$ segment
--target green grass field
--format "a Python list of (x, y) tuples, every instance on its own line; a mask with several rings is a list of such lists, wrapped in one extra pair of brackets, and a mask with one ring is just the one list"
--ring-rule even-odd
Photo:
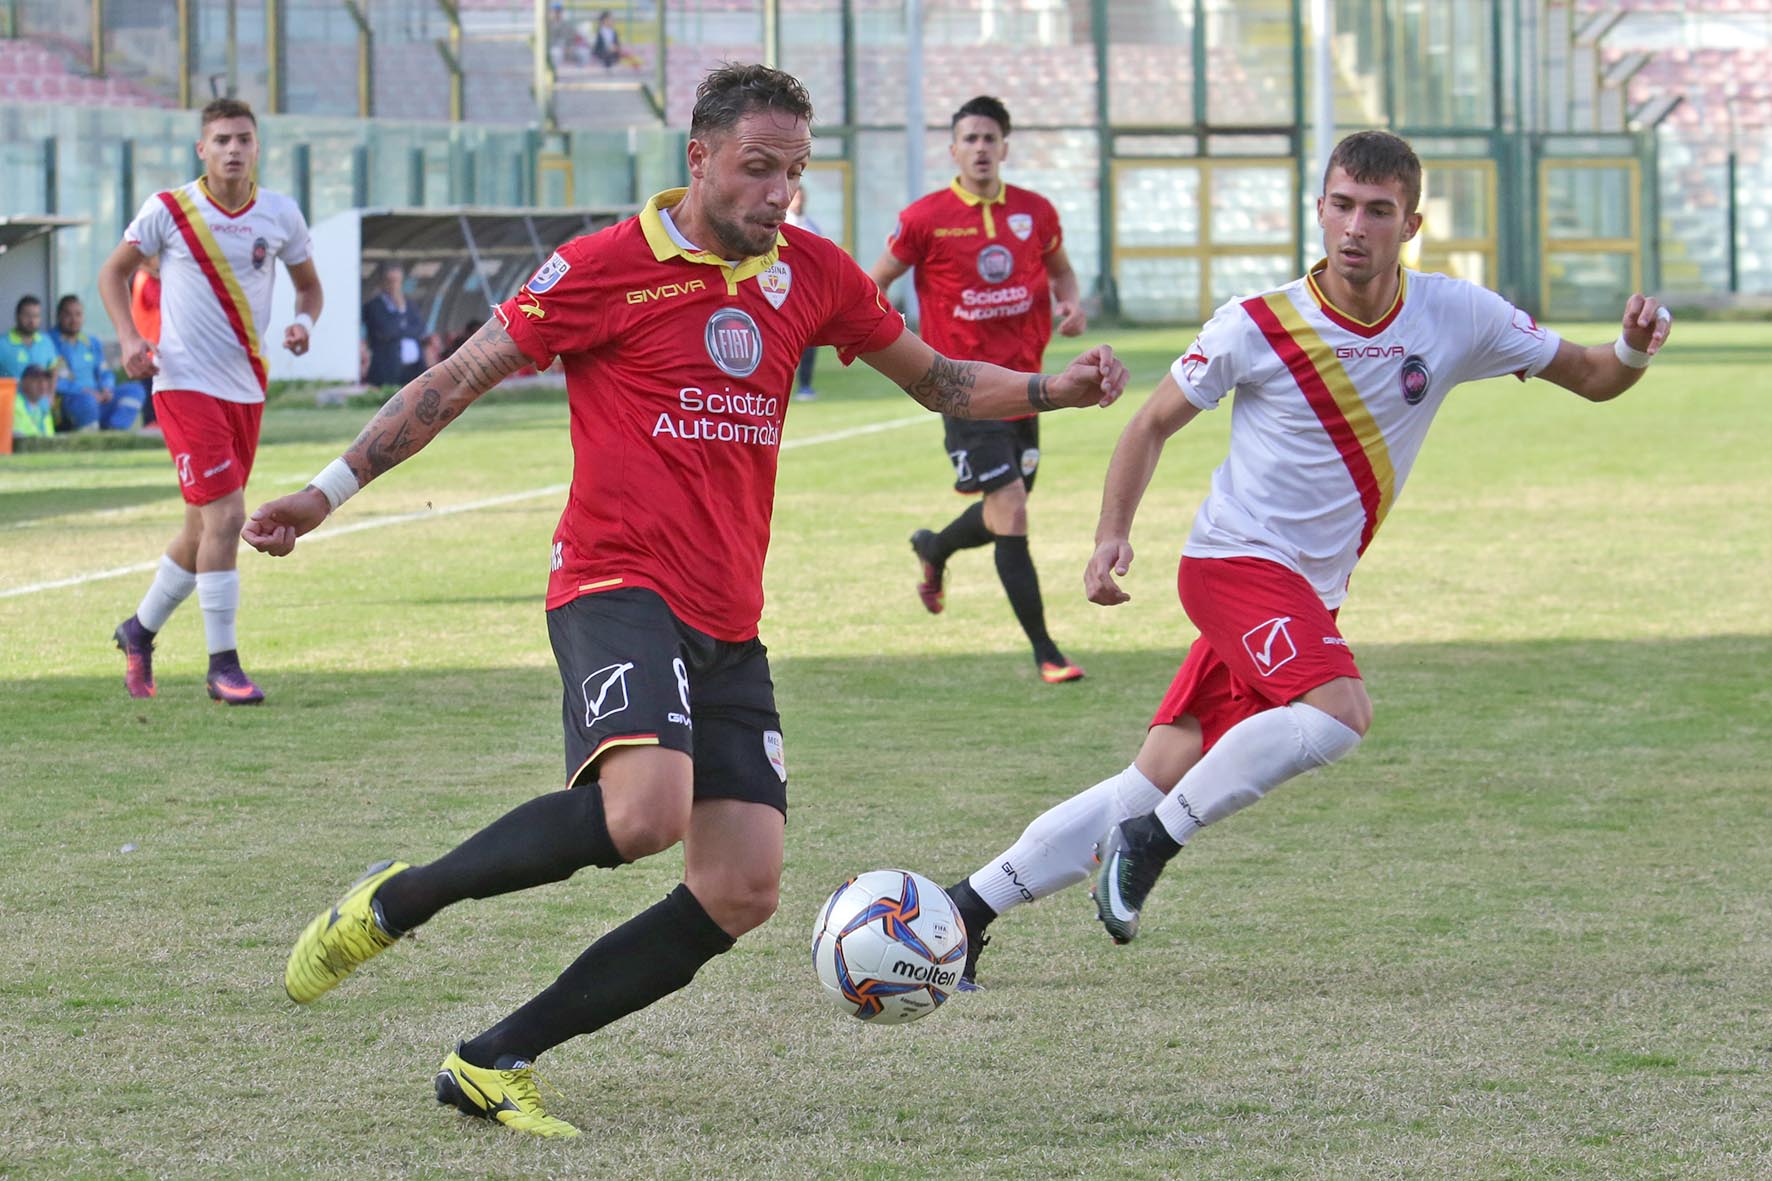
[[(375, 857), (427, 859), (560, 778), (559, 693), (540, 602), (569, 453), (561, 401), (495, 395), (343, 511), (289, 560), (243, 555), (242, 653), (271, 698), (265, 708), (229, 711), (204, 697), (202, 626), (194, 600), (162, 632), (157, 700), (128, 701), (109, 633), (141, 597), (151, 564), (182, 513), (162, 451), (42, 454), (0, 460), (0, 682), (6, 735), (0, 769), (0, 1033), (14, 1105), (0, 1142), (0, 1177), (1243, 1178), (1758, 1178), (1772, 1175), (1772, 680), (1771, 331), (1685, 324), (1643, 384), (1597, 408), (1543, 383), (1493, 382), (1455, 394), (1356, 582), (1342, 622), (1369, 681), (1378, 721), (1358, 754), (1199, 837), (1156, 890), (1138, 944), (1111, 946), (1081, 888), (1005, 917), (981, 966), (988, 988), (911, 1027), (875, 1030), (840, 1015), (818, 996), (807, 947), (816, 907), (851, 872), (898, 864), (950, 881), (1004, 847), (1036, 811), (1124, 766), (1192, 634), (1173, 596), (1175, 557), (1223, 444), (1228, 414), (1205, 416), (1173, 441), (1139, 517), (1129, 605), (1103, 611), (1079, 592), (1106, 459), (1129, 411), (1188, 338), (1177, 333), (1122, 333), (1137, 391), (1118, 407), (1048, 418), (1033, 530), (1054, 636), (1091, 674), (1077, 686), (1041, 685), (983, 552), (956, 558), (943, 617), (919, 608), (907, 535), (956, 511), (937, 424), (869, 371), (821, 363), (823, 398), (789, 413), (763, 632), (773, 652), (794, 802), (780, 914), (673, 998), (543, 1059), (551, 1108), (589, 1133), (574, 1143), (537, 1143), (435, 1106), (428, 1079), (446, 1050), (539, 990), (596, 935), (666, 893), (681, 868), (675, 855), (449, 911), (308, 1010), (286, 1001), (279, 974), (294, 934)], [(285, 405), (269, 412), (249, 504), (297, 488), (351, 439), (368, 412)]]

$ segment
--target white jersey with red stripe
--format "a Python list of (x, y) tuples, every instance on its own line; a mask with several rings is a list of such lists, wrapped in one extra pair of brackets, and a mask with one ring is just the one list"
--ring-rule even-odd
[(1351, 572), (1401, 490), (1435, 414), (1454, 385), (1512, 373), (1524, 379), (1541, 371), (1555, 356), (1560, 338), (1494, 292), (1464, 280), (1427, 272), (1404, 272), (1396, 301), (1385, 316), (1369, 324), (1347, 317), (1329, 302), (1315, 281), (1321, 262), (1309, 275), (1273, 291), (1226, 303), (1170, 371), (1192, 403), (1209, 411), (1234, 389), (1229, 455), (1212, 475), (1211, 490), (1196, 516), (1183, 553), (1198, 557), (1261, 557), (1301, 573), (1332, 610), (1343, 602)]
[(269, 329), (275, 259), (294, 266), (308, 260), (311, 250), (308, 228), (296, 202), (284, 195), (257, 187), (244, 207), (229, 211), (212, 198), (202, 177), (192, 183), (150, 197), (123, 235), (145, 255), (160, 257), (162, 327), (157, 352), (159, 388), (194, 390), (231, 402), (255, 403), (264, 401), (266, 381), (264, 333)]

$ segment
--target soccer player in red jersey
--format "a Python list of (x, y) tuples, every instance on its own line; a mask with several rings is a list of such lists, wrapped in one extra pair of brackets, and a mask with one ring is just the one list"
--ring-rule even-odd
[(256, 548), (281, 556), (359, 487), (415, 453), (490, 387), (522, 366), (563, 359), (574, 449), (572, 487), (552, 547), (547, 620), (563, 683), (567, 788), (524, 803), (431, 864), (380, 863), (304, 931), (290, 955), (284, 983), (291, 998), (306, 1004), (447, 905), (564, 879), (585, 866), (613, 867), (684, 844), (684, 881), (661, 902), (599, 938), (542, 993), (447, 1056), (435, 1080), (439, 1100), (532, 1134), (570, 1137), (577, 1129), (543, 1111), (531, 1065), (541, 1052), (641, 1008), (686, 985), (703, 964), (774, 913), (782, 865), (788, 773), (766, 652), (757, 635), (780, 432), (797, 364), (807, 345), (833, 345), (846, 363), (859, 356), (929, 409), (963, 418), (1109, 403), (1124, 389), (1125, 368), (1106, 347), (1088, 349), (1058, 377), (945, 358), (909, 332), (866, 273), (832, 242), (783, 223), (811, 151), (809, 95), (792, 76), (758, 65), (729, 65), (711, 73), (699, 87), (687, 151), (689, 187), (657, 195), (638, 216), (563, 246), (466, 345), (391, 398), (349, 449), (303, 490), (260, 507), (242, 534)]
[[(156, 378), (152, 401), (187, 504), (182, 530), (169, 544), (137, 611), (116, 628), (113, 639), (126, 658), (125, 685), (132, 698), (156, 695), (151, 661), (156, 635), (176, 608), (195, 591), (201, 607), (209, 656), (207, 687), (210, 697), (234, 706), (259, 703), (264, 694), (240, 666), (236, 643), (238, 535), (245, 517), (244, 487), (254, 462), (267, 381), (264, 338), (270, 319), (276, 261), (282, 259), (294, 287), (296, 316), (283, 332), (283, 347), (297, 355), (307, 352), (311, 327), (323, 308), (323, 294), (304, 217), (293, 198), (258, 187), (255, 179), (260, 147), (255, 117), (247, 103), (221, 98), (203, 108), (197, 152), (206, 169), (201, 179), (149, 197), (100, 271), (97, 286), (112, 321), (129, 377)], [(151, 343), (135, 325), (132, 279), (150, 259), (157, 259), (161, 292), (158, 337)]]
[[(914, 267), (922, 338), (944, 356), (988, 361), (1014, 369), (1038, 370), (1053, 328), (1054, 300), (1062, 335), (1078, 336), (1087, 326), (1076, 277), (1066, 254), (1058, 214), (1050, 202), (1034, 192), (1004, 183), (1000, 176), (1011, 128), (1009, 112), (997, 98), (979, 95), (961, 106), (953, 115), (950, 154), (959, 172), (951, 184), (907, 206), (871, 274), (883, 292)], [(923, 569), (918, 594), (929, 613), (942, 612), (946, 563), (956, 551), (993, 543), (997, 571), (1013, 610), (1031, 644), (1040, 675), (1048, 684), (1081, 680), (1084, 671), (1066, 659), (1048, 634), (1037, 573), (1029, 551), (1027, 503), (1040, 461), (1038, 419), (1028, 414), (1010, 420), (981, 422), (956, 416), (944, 418), (945, 446), (955, 470), (955, 491), (983, 495), (941, 530), (917, 529), (910, 541)]]

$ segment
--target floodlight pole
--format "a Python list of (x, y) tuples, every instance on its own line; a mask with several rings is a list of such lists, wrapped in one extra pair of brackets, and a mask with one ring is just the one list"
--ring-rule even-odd
[(1334, 145), (1335, 136), (1333, 42), (1334, 34), (1333, 10), (1329, 0), (1310, 0), (1314, 78), (1312, 113), (1314, 144), (1315, 180), (1303, 186), (1307, 201), (1313, 198), (1326, 173), (1328, 160)]
[[(906, 206), (922, 196), (924, 184), (923, 163), (926, 117), (923, 94), (924, 61), (922, 0), (906, 0), (905, 8), (906, 30), (906, 104), (905, 108)], [(905, 284), (907, 318), (916, 319), (917, 307), (914, 285)]]

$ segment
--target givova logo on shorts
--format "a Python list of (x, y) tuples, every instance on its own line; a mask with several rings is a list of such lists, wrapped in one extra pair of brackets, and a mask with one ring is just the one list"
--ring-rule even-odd
[(757, 324), (744, 310), (733, 307), (718, 309), (709, 319), (703, 335), (708, 355), (721, 370), (731, 376), (741, 378), (750, 376), (759, 366), (763, 353), (763, 341)]

